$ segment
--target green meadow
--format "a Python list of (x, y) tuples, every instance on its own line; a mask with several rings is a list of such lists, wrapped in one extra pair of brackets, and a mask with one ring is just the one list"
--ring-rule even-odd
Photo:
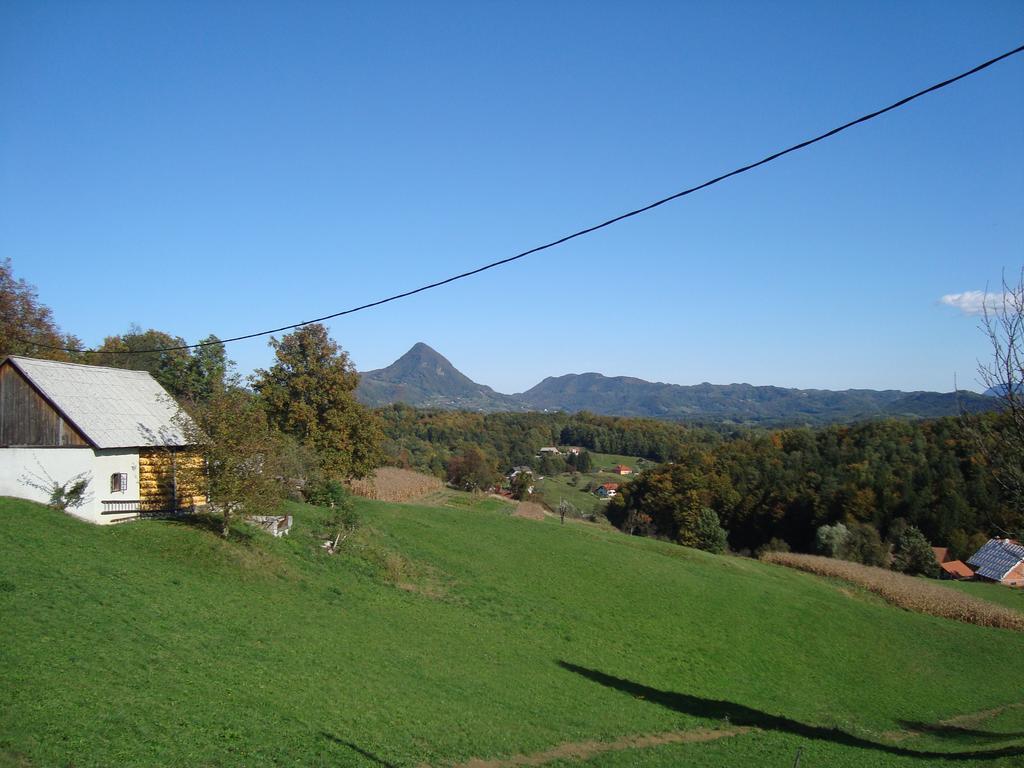
[(99, 529), (29, 502), (0, 499), (0, 766), (456, 766), (478, 758), (477, 766), (501, 766), (517, 756), (547, 754), (550, 766), (793, 766), (842, 766), (1021, 765), (1024, 760), (1024, 635), (904, 612), (858, 590), (752, 560), (712, 555), (591, 525), (519, 519), (500, 501), (455, 494), (440, 507), (358, 502), (364, 525), (335, 557), (318, 550), (327, 511), (295, 504), (293, 535), (278, 540), (243, 526), (226, 542), (198, 522), (146, 521)]

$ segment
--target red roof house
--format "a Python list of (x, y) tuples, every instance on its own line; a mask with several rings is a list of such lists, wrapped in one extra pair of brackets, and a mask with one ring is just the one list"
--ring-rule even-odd
[(953, 580), (970, 579), (974, 577), (974, 571), (968, 566), (960, 560), (940, 562), (940, 578)]

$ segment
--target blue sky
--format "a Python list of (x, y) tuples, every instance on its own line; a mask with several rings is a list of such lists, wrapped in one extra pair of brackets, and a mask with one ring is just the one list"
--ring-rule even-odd
[[(325, 315), (508, 256), (725, 172), (898, 99), (1024, 42), (1022, 2), (929, 2), (790, 3), (774, 2), (151, 3), (0, 2), (0, 251), (37, 290), (62, 327), (93, 345), (135, 323), (197, 340), (211, 332), (226, 337)], [(470, 377), (506, 392), (523, 391), (547, 375), (591, 371), (685, 384), (745, 382), (795, 387), (937, 389), (974, 385), (976, 361), (988, 354), (977, 320), (941, 298), (993, 286), (1024, 263), (1024, 54), (822, 144), (607, 230), (466, 281), (330, 323), (332, 333), (362, 371), (387, 365), (418, 340), (434, 346)], [(229, 354), (244, 372), (271, 363), (265, 339), (231, 345)]]

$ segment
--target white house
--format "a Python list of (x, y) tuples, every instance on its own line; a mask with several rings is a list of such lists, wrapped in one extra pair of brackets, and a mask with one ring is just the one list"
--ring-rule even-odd
[(117, 369), (10, 356), (0, 362), (0, 494), (47, 503), (53, 484), (64, 485), (79, 477), (88, 481), (83, 503), (67, 512), (93, 523), (104, 524), (131, 519), (147, 514), (174, 511), (206, 501), (204, 497), (188, 488), (186, 468), (195, 468), (202, 459), (188, 451), (176, 403), (148, 372)]

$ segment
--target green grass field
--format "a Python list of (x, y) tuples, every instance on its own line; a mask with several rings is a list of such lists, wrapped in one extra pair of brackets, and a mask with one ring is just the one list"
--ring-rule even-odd
[(593, 464), (593, 470), (596, 472), (600, 470), (608, 470), (616, 465), (623, 464), (632, 468), (635, 472), (641, 469), (655, 467), (657, 463), (648, 460), (633, 456), (597, 453), (591, 452), (590, 454)]
[[(319, 553), (315, 533), (326, 512), (298, 505), (293, 535), (276, 541), (259, 532), (227, 543), (201, 527), (161, 520), (98, 528), (27, 502), (0, 499), (0, 766), (454, 766), (474, 758), (493, 760), (554, 750), (550, 766), (791, 766), (799, 748), (802, 766), (1020, 766), (1024, 761), (1023, 636), (901, 611), (874, 598), (800, 573), (746, 559), (717, 556), (590, 526), (512, 518), (503, 502), (463, 496), (440, 508), (360, 501), (365, 526), (337, 557)], [(676, 743), (595, 753), (583, 763), (573, 757), (573, 743), (628, 741), (649, 734), (675, 734)], [(738, 734), (703, 743), (684, 740), (708, 728)]]

